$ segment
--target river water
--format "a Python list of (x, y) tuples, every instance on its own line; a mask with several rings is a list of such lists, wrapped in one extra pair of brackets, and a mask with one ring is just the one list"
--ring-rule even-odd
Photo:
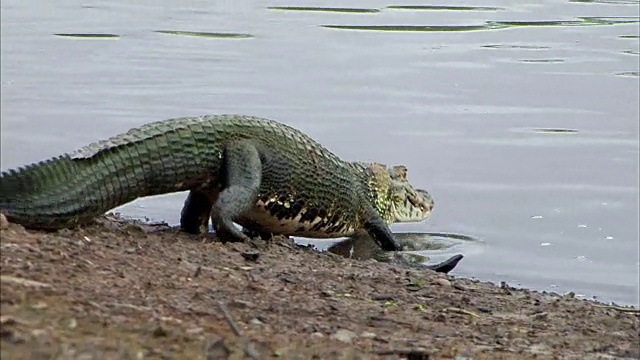
[[(580, 296), (637, 305), (639, 281), (638, 196), (639, 116), (639, 4), (638, 0), (511, 1), (446, 1), (421, 7), (412, 2), (371, 0), (366, 2), (318, 0), (304, 4), (317, 8), (290, 8), (300, 2), (270, 1), (42, 1), (4, 0), (1, 6), (1, 137), (3, 170), (50, 157), (151, 121), (175, 117), (219, 113), (240, 113), (272, 118), (301, 129), (345, 159), (407, 165), (412, 183), (433, 193), (437, 208), (427, 223), (394, 225), (395, 232), (438, 232), (467, 236), (477, 240), (459, 243), (452, 251), (466, 254), (454, 274), (562, 293), (573, 291)], [(137, 201), (118, 209), (126, 214), (177, 222), (185, 193)]]

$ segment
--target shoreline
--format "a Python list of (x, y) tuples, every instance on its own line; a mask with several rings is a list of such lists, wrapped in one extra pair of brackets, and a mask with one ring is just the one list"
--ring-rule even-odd
[(280, 238), (248, 244), (222, 244), (169, 230), (150, 233), (141, 225), (105, 218), (96, 225), (53, 233), (31, 231), (14, 224), (0, 224), (2, 357), (95, 358), (205, 358), (207, 353), (213, 358), (325, 358), (329, 359), (390, 358), (452, 359), (456, 356), (477, 359), (579, 358), (594, 359), (640, 359), (640, 309), (612, 306), (593, 300), (516, 288), (368, 260), (355, 260), (298, 247), (291, 240)]

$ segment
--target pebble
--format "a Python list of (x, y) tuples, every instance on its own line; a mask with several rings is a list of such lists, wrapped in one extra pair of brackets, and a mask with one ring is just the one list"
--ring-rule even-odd
[(352, 343), (354, 338), (357, 337), (355, 333), (349, 330), (343, 329), (338, 330), (338, 331), (331, 335), (331, 339), (337, 340), (342, 342), (345, 343)]
[(264, 323), (258, 319), (256, 318), (254, 318), (250, 320), (249, 323), (253, 325), (263, 325)]
[(439, 278), (435, 280), (435, 283), (442, 286), (447, 287), (451, 287), (452, 285), (450, 281), (446, 279), (442, 278)]
[(204, 332), (204, 329), (201, 327), (195, 327), (186, 330), (186, 333), (192, 335), (200, 334)]
[(214, 335), (214, 337), (209, 343), (206, 350), (206, 359), (228, 359), (231, 353), (231, 351), (227, 346), (224, 340), (221, 336)]
[(369, 332), (363, 332), (360, 336), (361, 338), (372, 339), (376, 337), (377, 335), (375, 333)]
[(230, 304), (234, 307), (241, 308), (254, 308), (255, 306), (255, 304), (249, 301), (242, 300), (238, 299), (236, 299)]
[(9, 225), (9, 223), (5, 215), (0, 213), (0, 230), (4, 230), (8, 229)]
[(313, 338), (321, 338), (325, 336), (323, 333), (319, 332), (315, 332), (310, 335)]

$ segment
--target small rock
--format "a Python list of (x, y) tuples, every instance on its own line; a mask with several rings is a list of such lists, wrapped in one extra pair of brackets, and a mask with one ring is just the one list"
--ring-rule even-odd
[(446, 322), (446, 317), (445, 315), (440, 313), (440, 314), (435, 315), (434, 320), (434, 321), (439, 322)]
[(441, 286), (446, 287), (451, 287), (452, 285), (450, 281), (446, 279), (442, 278), (439, 278), (435, 280), (435, 283)]
[(532, 318), (536, 320), (547, 320), (548, 318), (548, 313), (546, 312), (539, 312), (532, 315)]
[(39, 310), (47, 308), (48, 306), (45, 302), (41, 301), (40, 301), (36, 303), (32, 305), (31, 304), (31, 308), (35, 310)]
[(193, 278), (197, 278), (198, 277), (202, 274), (202, 270), (201, 266), (198, 266), (193, 276)]
[(313, 338), (323, 338), (325, 335), (323, 333), (319, 332), (315, 332), (310, 335)]
[(61, 237), (67, 238), (71, 238), (72, 237), (74, 233), (72, 230), (65, 228), (63, 229), (61, 229), (57, 230), (56, 234)]
[(153, 337), (164, 337), (168, 336), (168, 331), (161, 326), (159, 325), (153, 329), (152, 334)]
[(0, 214), (0, 230), (4, 230), (8, 229), (9, 225), (9, 223), (5, 215), (1, 213)]
[(356, 335), (355, 333), (349, 330), (343, 329), (339, 330), (333, 334), (332, 334), (330, 338), (336, 340), (340, 341), (344, 343), (352, 343), (353, 339), (357, 336)]
[(264, 323), (258, 319), (256, 318), (254, 318), (250, 320), (249, 323), (253, 325), (263, 325)]
[(550, 350), (546, 345), (542, 344), (534, 344), (529, 347), (528, 352), (535, 355), (549, 355), (552, 353), (548, 350)]
[(3, 325), (12, 325), (17, 323), (16, 319), (13, 317), (9, 315), (1, 315), (0, 318), (0, 324)]
[(362, 338), (368, 339), (372, 339), (376, 337), (377, 335), (375, 333), (369, 332), (364, 332), (359, 336)]
[(241, 253), (241, 254), (245, 260), (254, 262), (257, 261), (260, 255), (260, 252), (255, 250), (248, 250)]
[(235, 299), (231, 304), (231, 306), (238, 308), (253, 308), (256, 306), (252, 302), (238, 299)]
[(228, 359), (231, 353), (231, 351), (225, 342), (223, 338), (215, 334), (214, 337), (209, 343), (206, 350), (206, 360), (224, 359)]
[(457, 290), (464, 291), (470, 291), (473, 289), (459, 284), (453, 284), (453, 288)]
[(186, 330), (186, 333), (191, 335), (195, 335), (200, 334), (204, 332), (204, 329), (201, 327), (194, 327), (196, 328), (191, 328)]
[(321, 295), (325, 297), (331, 297), (335, 296), (335, 292), (331, 290), (326, 290), (321, 292)]

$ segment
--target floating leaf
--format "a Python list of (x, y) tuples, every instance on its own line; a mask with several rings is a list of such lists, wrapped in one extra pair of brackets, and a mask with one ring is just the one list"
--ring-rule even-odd
[(235, 33), (228, 33), (206, 32), (180, 31), (167, 30), (156, 30), (155, 32), (163, 34), (175, 35), (196, 37), (211, 38), (234, 39), (253, 38), (253, 36), (249, 34)]
[(101, 33), (56, 33), (55, 36), (73, 38), (96, 39), (116, 39), (120, 38), (120, 36), (115, 34)]
[(273, 10), (296, 11), (319, 12), (326, 12), (349, 13), (377, 13), (381, 11), (379, 9), (357, 8), (344, 8), (322, 7), (308, 7), (286, 6), (279, 6), (275, 7), (268, 7), (267, 9)]

